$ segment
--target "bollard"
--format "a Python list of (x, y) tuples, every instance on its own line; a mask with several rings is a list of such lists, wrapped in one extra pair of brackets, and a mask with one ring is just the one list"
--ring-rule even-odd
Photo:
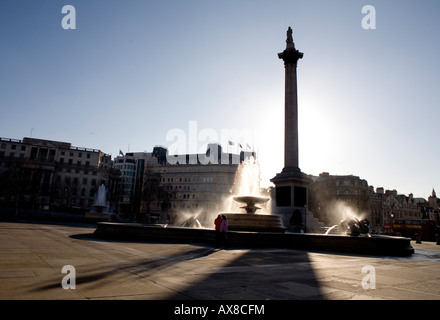
[(417, 244), (421, 244), (421, 235), (418, 233), (416, 233), (416, 242)]

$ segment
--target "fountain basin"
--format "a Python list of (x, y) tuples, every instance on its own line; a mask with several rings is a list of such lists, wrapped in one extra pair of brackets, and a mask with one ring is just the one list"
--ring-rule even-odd
[[(307, 234), (293, 233), (265, 232), (234, 231), (228, 231), (228, 247), (233, 248), (286, 248), (302, 250), (312, 250), (339, 253), (346, 253), (366, 255), (387, 256), (411, 256), (414, 252), (410, 238), (384, 236), (358, 237), (338, 235)], [(104, 238), (124, 240), (141, 240), (174, 243), (200, 243), (215, 244), (215, 230), (211, 229), (199, 228), (171, 227), (164, 225), (146, 225), (133, 223), (99, 222), (93, 235)]]
[(110, 221), (111, 219), (111, 214), (107, 213), (99, 212), (87, 212), (84, 214), (84, 218), (86, 222), (95, 223), (95, 222), (104, 221)]
[(268, 202), (271, 199), (267, 197), (257, 196), (245, 195), (243, 196), (234, 196), (233, 199), (238, 202), (246, 204), (245, 206), (239, 207), (244, 209), (245, 210), (247, 214), (255, 214), (256, 210), (257, 210), (262, 208), (256, 206), (256, 204), (260, 204)]
[(228, 229), (231, 231), (240, 231), (263, 232), (275, 232), (284, 233), (287, 229), (282, 225), (281, 217), (276, 215), (258, 214), (236, 213), (221, 213), (226, 216), (228, 220)]
[(234, 196), (233, 199), (238, 202), (243, 203), (251, 203), (255, 205), (256, 204), (265, 203), (269, 201), (270, 199), (269, 197), (255, 196)]

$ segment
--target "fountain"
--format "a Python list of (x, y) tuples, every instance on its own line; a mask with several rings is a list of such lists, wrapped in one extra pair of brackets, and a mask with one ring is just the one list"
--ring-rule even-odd
[[(227, 217), (229, 226), (228, 243), (230, 247), (243, 247), (252, 248), (271, 247), (351, 253), (383, 255), (407, 256), (414, 253), (409, 238), (393, 237), (370, 235), (367, 222), (363, 220), (348, 219), (328, 229), (326, 234), (300, 233), (287, 233), (280, 216), (267, 213), (257, 213), (258, 210), (262, 210), (271, 201), (270, 197), (264, 195), (259, 188), (259, 174), (258, 165), (254, 159), (244, 161), (238, 168), (234, 185), (229, 202), (229, 211), (219, 212)], [(163, 225), (148, 225), (136, 223), (98, 222), (95, 236), (125, 239), (145, 239), (149, 241), (196, 243), (204, 242), (215, 243), (214, 219), (211, 228), (203, 228), (197, 218), (196, 213), (191, 213), (184, 221), (177, 226)], [(94, 206), (98, 210), (105, 207), (100, 201), (104, 188), (100, 188)], [(338, 229), (346, 232), (343, 234), (332, 234)], [(220, 213), (212, 212), (216, 216)], [(242, 212), (237, 212), (239, 208)]]
[(232, 195), (230, 201), (232, 201), (230, 208), (235, 209), (237, 203), (243, 206), (238, 207), (246, 212), (223, 212), (221, 214), (226, 216), (228, 220), (229, 230), (234, 231), (267, 232), (279, 232), (284, 233), (286, 229), (283, 226), (280, 216), (263, 213), (256, 213), (256, 211), (262, 209), (259, 205), (267, 204), (270, 200), (270, 197), (262, 195), (260, 187), (260, 169), (259, 164), (254, 157), (246, 158), (246, 159), (238, 166), (233, 187), (231, 191)]
[(245, 206), (239, 207), (245, 209), (246, 213), (249, 214), (255, 214), (257, 210), (262, 208), (256, 206), (256, 204), (265, 203), (269, 201), (270, 199), (269, 197), (249, 196), (236, 196), (232, 198), (239, 203), (244, 203), (247, 205)]
[(336, 234), (354, 236), (359, 236), (361, 235), (371, 237), (369, 223), (370, 222), (366, 219), (359, 220), (355, 217), (351, 218), (347, 218), (343, 220), (338, 224), (334, 225), (327, 230), (323, 235)]
[(107, 192), (106, 188), (104, 184), (103, 184), (99, 186), (98, 191), (95, 197), (95, 200), (92, 206), (98, 213), (102, 213), (109, 207), (107, 199)]
[(221, 213), (227, 217), (229, 226), (229, 230), (234, 231), (268, 232), (279, 232), (284, 233), (286, 229), (283, 227), (280, 216), (267, 214), (256, 214), (255, 211), (261, 209), (254, 204), (269, 202), (270, 198), (255, 196), (237, 196), (232, 198), (239, 203), (244, 203), (247, 205), (242, 207), (247, 213)]
[(108, 211), (109, 205), (107, 198), (107, 192), (106, 188), (104, 184), (99, 186), (99, 187), (94, 199), (94, 203), (92, 204), (92, 208), (90, 212), (86, 212), (84, 218), (89, 221), (106, 221), (111, 219), (111, 215)]

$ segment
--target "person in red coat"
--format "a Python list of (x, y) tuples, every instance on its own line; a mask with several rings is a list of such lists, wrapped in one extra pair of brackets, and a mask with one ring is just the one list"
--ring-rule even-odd
[(220, 230), (222, 220), (221, 215), (218, 215), (216, 219), (214, 220), (215, 228), (215, 238), (217, 246), (219, 245), (221, 241), (221, 237)]

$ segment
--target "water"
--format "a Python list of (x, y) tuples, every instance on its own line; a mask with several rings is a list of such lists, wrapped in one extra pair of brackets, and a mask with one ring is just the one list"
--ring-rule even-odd
[(230, 192), (230, 197), (222, 201), (218, 210), (214, 210), (211, 212), (189, 212), (185, 211), (179, 212), (178, 216), (174, 224), (178, 226), (193, 227), (197, 228), (202, 227), (213, 228), (213, 222), (215, 218), (220, 212), (237, 213), (245, 213), (242, 207), (244, 203), (240, 203), (234, 200), (234, 197), (241, 196), (268, 197), (268, 201), (264, 203), (259, 203), (259, 207), (263, 208), (259, 212), (268, 214), (270, 211), (270, 195), (261, 190), (260, 185), (261, 180), (260, 175), (260, 166), (256, 159), (252, 157), (245, 159), (238, 167), (234, 178), (234, 182)]
[(95, 197), (94, 205), (97, 206), (106, 206), (107, 204), (107, 198), (106, 200), (107, 193), (106, 188), (104, 184), (103, 184), (99, 186), (98, 191)]
[[(241, 196), (270, 197), (270, 195), (265, 193), (260, 187), (261, 179), (260, 170), (260, 166), (254, 157), (250, 157), (245, 159), (238, 167), (234, 178), (234, 182), (233, 186), (231, 190), (231, 196), (227, 200), (227, 204), (224, 211), (231, 212), (244, 212), (241, 208), (242, 204), (233, 199), (234, 197)], [(270, 206), (269, 202), (264, 203), (260, 203), (263, 210), (267, 213)]]
[(231, 193), (235, 196), (242, 195), (257, 196), (261, 196), (260, 187), (261, 178), (260, 175), (260, 166), (256, 159), (252, 157), (245, 159), (238, 167), (234, 180), (234, 184)]
[(335, 225), (331, 227), (324, 233), (324, 235), (328, 235), (333, 229), (339, 226), (340, 225)]

